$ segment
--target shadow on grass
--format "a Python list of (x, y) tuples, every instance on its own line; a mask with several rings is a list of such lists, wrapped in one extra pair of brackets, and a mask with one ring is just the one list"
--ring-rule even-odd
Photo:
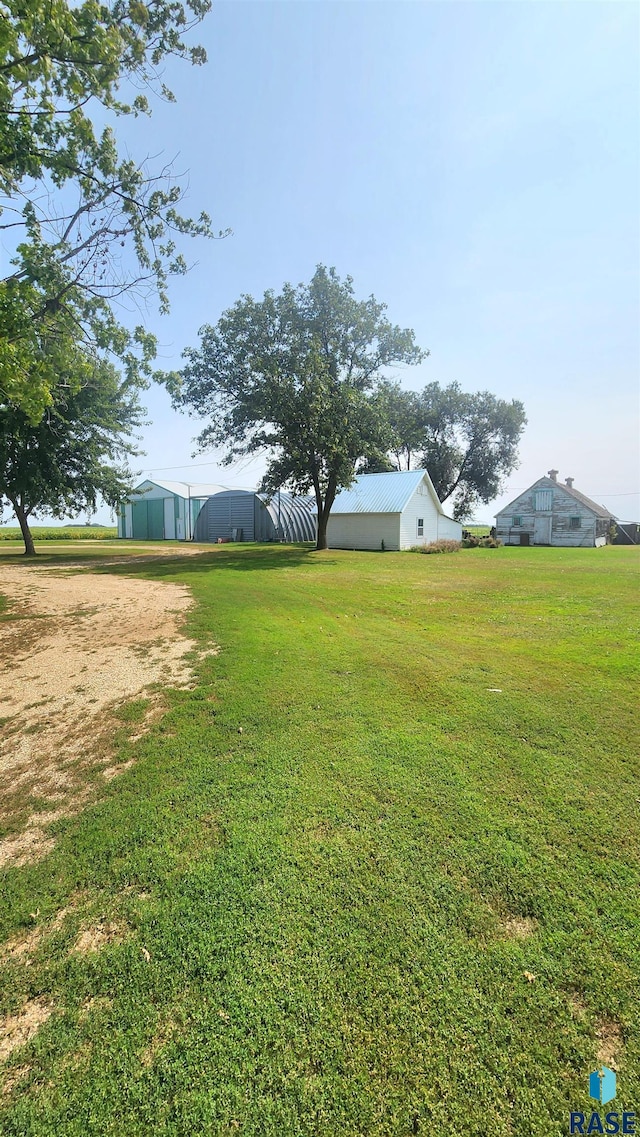
[(311, 544), (283, 545), (263, 544), (247, 544), (240, 546), (215, 546), (197, 553), (170, 555), (141, 552), (129, 552), (115, 553), (112, 549), (81, 552), (38, 553), (34, 559), (13, 555), (3, 558), (0, 549), (0, 562), (14, 567), (29, 567), (54, 568), (75, 567), (80, 570), (117, 575), (142, 575), (154, 578), (197, 573), (207, 570), (261, 571), (332, 565), (337, 563), (327, 551), (319, 552)]

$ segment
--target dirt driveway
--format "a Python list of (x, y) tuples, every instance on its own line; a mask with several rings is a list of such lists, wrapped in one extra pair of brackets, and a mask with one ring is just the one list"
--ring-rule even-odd
[(150, 698), (148, 713), (159, 703), (158, 687), (188, 686), (193, 675), (184, 655), (196, 646), (182, 632), (183, 617), (192, 603), (187, 586), (70, 569), (40, 568), (37, 564), (5, 567), (0, 570), (0, 591), (10, 603), (0, 622), (0, 811), (7, 836), (0, 842), (0, 864), (21, 864), (45, 854), (54, 843), (45, 830), (45, 824), (79, 809), (92, 794), (86, 771), (100, 769), (107, 779), (123, 768), (111, 766), (110, 741), (117, 722), (114, 711), (125, 702), (144, 695)]

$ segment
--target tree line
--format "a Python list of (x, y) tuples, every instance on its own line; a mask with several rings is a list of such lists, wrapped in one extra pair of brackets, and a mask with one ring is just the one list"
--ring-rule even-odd
[(500, 400), (488, 392), (468, 395), (455, 383), (443, 388), (432, 382), (420, 393), (408, 391), (386, 377), (388, 369), (419, 364), (429, 353), (417, 347), (413, 330), (390, 324), (385, 306), (372, 297), (357, 301), (351, 277), (341, 280), (335, 270), (319, 265), (309, 285), (285, 286), (279, 295), (268, 291), (260, 302), (245, 295), (215, 325), (202, 328), (199, 348), (187, 349), (177, 404), (209, 420), (198, 440), (201, 449), (225, 446), (224, 463), (261, 452), (270, 455), (261, 488), (273, 494), (280, 486), (315, 495), (318, 523), (317, 548), (327, 548), (327, 524), (336, 495), (360, 473), (408, 469), (415, 466), (427, 469), (441, 501), (451, 497), (454, 516), (468, 519), (479, 502), (490, 502), (516, 464), (518, 443), (526, 421), (521, 402)]
[(208, 421), (198, 439), (200, 448), (225, 447), (224, 462), (263, 452), (268, 462), (261, 488), (270, 493), (281, 487), (316, 496), (319, 548), (325, 548), (327, 523), (336, 494), (360, 472), (426, 467), (441, 499), (452, 498), (454, 515), (467, 518), (477, 503), (491, 500), (516, 463), (518, 442), (526, 420), (522, 404), (431, 382), (421, 393), (404, 390), (388, 373), (425, 360), (412, 331), (392, 324), (376, 298), (356, 299), (352, 280), (320, 265), (309, 283), (267, 292), (260, 301), (245, 295), (214, 324), (201, 329), (199, 347), (185, 349), (182, 371), (167, 375), (156, 367), (156, 338), (143, 324), (132, 327), (122, 315), (122, 298), (156, 299), (160, 312), (169, 312), (169, 279), (187, 271), (183, 239), (218, 237), (206, 212), (190, 219), (179, 210), (184, 190), (172, 169), (120, 154), (116, 128), (119, 117), (150, 114), (154, 98), (174, 98), (160, 76), (162, 62), (174, 56), (198, 66), (207, 61), (202, 47), (188, 45), (189, 32), (206, 16), (211, 0), (115, 0), (98, 6), (91, 0), (7, 0), (0, 47), (0, 233), (12, 252), (0, 280), (0, 498), (17, 514), (28, 555), (35, 552), (28, 519), (43, 513), (59, 517), (95, 506), (99, 495), (115, 509), (131, 490), (137, 430), (143, 420), (140, 395), (151, 380), (168, 384), (176, 407)]

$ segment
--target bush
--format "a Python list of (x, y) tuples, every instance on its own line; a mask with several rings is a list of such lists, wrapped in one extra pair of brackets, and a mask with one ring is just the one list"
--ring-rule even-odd
[(467, 549), (470, 548), (489, 548), (494, 549), (500, 547), (501, 543), (498, 539), (487, 536), (479, 537), (469, 533), (462, 541), (462, 547)]
[(425, 554), (457, 552), (461, 547), (461, 542), (455, 540), (445, 539), (441, 539), (427, 544), (412, 546), (411, 551)]

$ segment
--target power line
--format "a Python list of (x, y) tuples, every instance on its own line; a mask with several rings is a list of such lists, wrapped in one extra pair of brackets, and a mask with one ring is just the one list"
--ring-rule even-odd
[(162, 472), (170, 470), (185, 470), (205, 466), (214, 466), (219, 464), (213, 461), (211, 462), (198, 463), (187, 464), (179, 466), (165, 467), (159, 467), (155, 466), (151, 468), (146, 468), (143, 472), (151, 473), (152, 472)]

